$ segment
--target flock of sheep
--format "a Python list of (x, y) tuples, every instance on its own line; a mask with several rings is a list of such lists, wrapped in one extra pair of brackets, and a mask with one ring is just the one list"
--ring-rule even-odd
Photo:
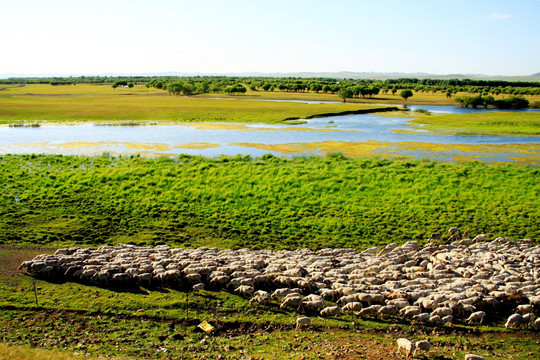
[[(251, 304), (261, 306), (279, 303), (280, 308), (298, 311), (308, 315), (298, 319), (297, 328), (311, 323), (311, 316), (339, 316), (344, 313), (353, 313), (361, 317), (384, 318), (436, 326), (450, 325), (457, 322), (472, 324), (500, 323), (508, 316), (506, 327), (540, 327), (540, 320), (534, 315), (540, 311), (540, 247), (527, 240), (513, 241), (500, 237), (489, 242), (484, 234), (472, 238), (458, 239), (450, 244), (437, 244), (430, 242), (424, 246), (412, 241), (399, 246), (393, 243), (381, 248), (373, 247), (357, 253), (354, 249), (324, 249), (317, 251), (302, 249), (292, 251), (252, 250), (220, 250), (216, 248), (183, 249), (160, 245), (153, 248), (129, 245), (105, 246), (96, 249), (75, 247), (60, 249), (53, 255), (40, 255), (21, 264), (20, 270), (24, 273), (41, 279), (73, 281), (112, 288), (136, 286), (218, 290), (225, 289), (250, 299)], [(402, 340), (399, 346), (409, 353), (414, 349), (422, 349)], [(450, 235), (457, 233), (456, 229), (450, 229)]]

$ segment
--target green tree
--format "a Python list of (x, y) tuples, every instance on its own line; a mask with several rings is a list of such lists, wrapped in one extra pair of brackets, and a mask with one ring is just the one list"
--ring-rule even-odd
[(178, 95), (183, 91), (184, 87), (183, 83), (179, 81), (178, 81), (168, 84), (166, 88), (169, 93), (174, 95)]
[(317, 93), (322, 90), (322, 86), (318, 83), (312, 83), (310, 86), (310, 90), (315, 92), (316, 93)]
[(213, 83), (210, 87), (210, 91), (212, 91), (214, 93), (220, 92), (222, 91), (222, 87), (217, 83)]
[(413, 92), (411, 90), (407, 89), (400, 91), (400, 96), (406, 101), (408, 98), (413, 96)]
[(338, 96), (343, 99), (343, 102), (346, 102), (346, 99), (349, 98), (353, 97), (353, 92), (350, 88), (342, 87), (344, 88), (340, 88), (338, 92)]

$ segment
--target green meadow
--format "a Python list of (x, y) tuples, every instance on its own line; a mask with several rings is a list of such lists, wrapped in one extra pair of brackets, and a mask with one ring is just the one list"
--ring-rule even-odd
[(418, 160), (350, 159), (332, 153), (327, 157), (299, 157), (283, 159), (268, 155), (258, 159), (247, 156), (208, 158), (195, 156), (149, 159), (137, 157), (86, 157), (25, 155), (0, 157), (0, 183), (2, 187), (0, 198), (0, 243), (36, 245), (92, 245), (128, 242), (143, 245), (167, 244), (186, 247), (215, 246), (222, 248), (268, 248), (279, 249), (339, 247), (364, 248), (370, 246), (412, 240), (424, 241), (433, 233), (454, 226), (495, 237), (539, 239), (540, 231), (540, 172), (535, 166), (491, 165), (473, 162), (452, 164)]
[(495, 112), (486, 112), (466, 114), (432, 115), (422, 116), (408, 122), (416, 129), (428, 130), (440, 133), (449, 133), (461, 135), (511, 135), (534, 136), (540, 135), (540, 112), (506, 112), (499, 111)]
[[(53, 123), (90, 121), (101, 122), (121, 122), (148, 121), (168, 123), (181, 122), (253, 122), (274, 123), (293, 118), (304, 118), (320, 114), (337, 113), (346, 111), (365, 110), (384, 107), (389, 104), (393, 106), (412, 104), (431, 105), (457, 105), (454, 100), (440, 93), (431, 93), (415, 92), (413, 96), (406, 101), (398, 95), (381, 94), (372, 98), (352, 98), (343, 103), (338, 95), (310, 92), (258, 91), (248, 90), (244, 95), (229, 95), (222, 93), (209, 93), (192, 96), (171, 96), (166, 91), (140, 85), (136, 85), (132, 88), (119, 87), (114, 89), (109, 85), (80, 84), (67, 86), (53, 86), (46, 84), (29, 84), (24, 86), (7, 85), (0, 90), (0, 124), (14, 124), (28, 122)], [(265, 100), (331, 101), (336, 103), (310, 104), (295, 102), (278, 102)], [(530, 101), (538, 100), (539, 96), (527, 96)]]
[(0, 123), (9, 124), (24, 122), (44, 122), (119, 121), (133, 121), (146, 120), (170, 123), (175, 122), (204, 122), (208, 121), (227, 122), (250, 122), (273, 123), (292, 118), (303, 118), (324, 113), (337, 113), (345, 111), (365, 110), (382, 107), (379, 105), (373, 105), (346, 103), (309, 104), (292, 102), (244, 101), (238, 100), (248, 98), (241, 95), (229, 95), (219, 94), (213, 95), (222, 99), (210, 98), (206, 96), (172, 96), (162, 90), (137, 86), (132, 89), (126, 88), (114, 89), (107, 85), (96, 85), (80, 84), (73, 86), (30, 85), (22, 87), (10, 87), (0, 92)]

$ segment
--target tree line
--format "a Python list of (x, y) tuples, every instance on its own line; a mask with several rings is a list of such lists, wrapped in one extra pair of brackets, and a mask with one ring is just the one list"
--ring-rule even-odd
[[(78, 77), (22, 78), (13, 78), (0, 80), (0, 84), (48, 84), (52, 85), (99, 84), (111, 84), (112, 88), (142, 85), (167, 91), (172, 95), (194, 95), (208, 93), (225, 93), (233, 95), (246, 93), (248, 89), (252, 91), (271, 92), (275, 91), (301, 93), (309, 93), (336, 94), (345, 101), (350, 98), (371, 98), (380, 94), (397, 94), (407, 100), (413, 93), (443, 94), (448, 98), (452, 98), (459, 93), (463, 96), (455, 100), (464, 105), (467, 100), (461, 100), (466, 93), (474, 98), (487, 98), (502, 95), (508, 95), (512, 97), (521, 97), (527, 95), (540, 95), (540, 82), (518, 82), (483, 80), (459, 79), (442, 80), (438, 79), (423, 79), (407, 78), (382, 80), (319, 78), (271, 77), (200, 76), (183, 77), (173, 76), (148, 77), (140, 76), (116, 77), (98, 76), (82, 76)], [(477, 99), (467, 105), (472, 105)], [(503, 106), (507, 103), (501, 102)]]
[[(488, 94), (493, 95), (507, 94), (512, 95), (540, 95), (540, 82), (458, 79), (423, 79), (407, 78), (380, 80), (364, 79), (308, 78), (282, 77), (245, 77), (223, 76), (193, 76), (189, 77), (169, 76), (125, 76), (121, 77), (107, 76), (81, 76), (79, 77), (32, 77), (0, 79), (0, 84), (49, 84), (53, 85), (76, 84), (112, 84), (122, 82), (144, 85), (149, 84), (154, 87), (166, 89), (166, 86), (153, 86), (159, 84), (168, 84), (180, 81), (184, 83), (199, 84), (209, 84), (208, 91), (219, 92), (226, 88), (235, 84), (241, 84), (253, 91), (316, 92), (337, 94), (340, 89), (344, 87), (354, 88), (359, 86), (364, 88), (379, 89), (382, 93), (395, 92), (406, 89), (427, 93), (443, 93), (450, 97), (455, 93), (462, 92), (484, 95)], [(212, 90), (210, 85), (215, 85)]]

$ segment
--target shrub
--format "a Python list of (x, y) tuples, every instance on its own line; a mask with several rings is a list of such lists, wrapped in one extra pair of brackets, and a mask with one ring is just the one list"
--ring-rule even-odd
[(522, 97), (521, 97), (513, 96), (515, 97), (511, 97), (494, 101), (494, 106), (495, 106), (500, 109), (519, 109), (528, 108), (529, 106), (529, 101)]

